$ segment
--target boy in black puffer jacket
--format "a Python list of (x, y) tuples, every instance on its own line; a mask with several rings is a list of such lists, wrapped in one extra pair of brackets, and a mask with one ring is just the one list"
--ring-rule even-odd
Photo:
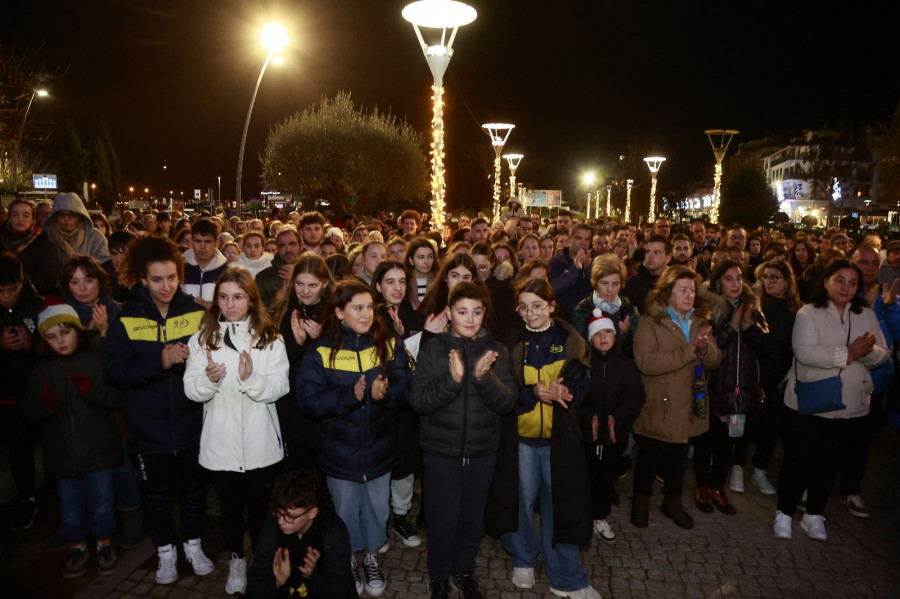
[(593, 317), (588, 324), (588, 338), (591, 344), (591, 388), (588, 396), (578, 409), (582, 426), (585, 452), (592, 488), (592, 511), (594, 532), (605, 542), (615, 543), (616, 537), (607, 520), (611, 510), (611, 500), (615, 493), (614, 486), (618, 476), (618, 463), (627, 444), (632, 424), (639, 414), (644, 404), (645, 394), (641, 375), (633, 359), (623, 353), (616, 334), (616, 324), (595, 307)]

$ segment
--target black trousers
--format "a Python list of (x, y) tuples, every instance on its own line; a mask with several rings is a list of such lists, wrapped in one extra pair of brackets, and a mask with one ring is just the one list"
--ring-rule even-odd
[(722, 423), (717, 415), (710, 415), (710, 426), (708, 431), (694, 439), (694, 447), (693, 464), (697, 486), (709, 486), (715, 488), (723, 488), (729, 467), (732, 463), (734, 443), (736, 439), (729, 437), (727, 424)]
[(148, 524), (153, 542), (158, 547), (175, 543), (173, 504), (177, 493), (180, 509), (180, 516), (183, 542), (200, 538), (203, 530), (205, 511), (205, 480), (203, 470), (199, 464), (199, 447), (176, 454), (151, 455), (141, 454), (132, 454), (132, 460), (136, 470), (143, 481), (148, 515)]
[(764, 389), (767, 399), (765, 415), (747, 415), (745, 435), (736, 441), (733, 464), (744, 467), (747, 461), (748, 445), (755, 442), (756, 448), (753, 460), (753, 466), (761, 470), (768, 470), (781, 428), (781, 422), (782, 414), (785, 409), (783, 403), (784, 387), (777, 387), (770, 389)]
[(2, 404), (0, 408), (0, 426), (2, 426), (2, 435), (8, 445), (8, 455), (10, 472), (18, 493), (20, 500), (35, 496), (35, 463), (34, 452), (39, 430), (38, 426), (26, 420), (19, 410), (19, 404)]
[(425, 453), (423, 457), (424, 467), (424, 504), (427, 522), (428, 544), (427, 564), (430, 580), (435, 582), (448, 580), (451, 574), (467, 575), (473, 572), (481, 538), (487, 497), (496, 462), (496, 454), (473, 458), (446, 458)]
[(592, 519), (597, 520), (607, 519), (611, 511), (611, 500), (614, 494), (614, 489), (618, 476), (619, 462), (628, 441), (603, 446), (598, 443), (584, 444), (585, 456), (592, 492)]
[(652, 494), (658, 466), (664, 479), (663, 493), (667, 495), (682, 495), (683, 485), (689, 448), (689, 444), (670, 443), (636, 434), (636, 455), (634, 467), (634, 493)]
[(219, 498), (221, 513), (221, 523), (226, 551), (243, 558), (244, 514), (245, 508), (247, 513), (247, 523), (250, 533), (251, 546), (255, 548), (260, 533), (264, 527), (269, 510), (269, 503), (273, 481), (279, 469), (279, 463), (265, 467), (243, 472), (206, 470)]
[(778, 510), (789, 516), (793, 515), (804, 490), (808, 490), (807, 501), (807, 513), (811, 515), (822, 515), (830, 495), (834, 488), (838, 472), (852, 441), (859, 436), (865, 425), (866, 416), (850, 419), (830, 419), (812, 415), (799, 415), (793, 410), (786, 408), (784, 416), (784, 461), (778, 484)]

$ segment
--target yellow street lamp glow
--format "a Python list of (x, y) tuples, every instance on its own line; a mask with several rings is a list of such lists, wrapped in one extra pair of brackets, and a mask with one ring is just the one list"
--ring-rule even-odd
[(36, 91), (37, 96), (41, 97), (45, 97), (49, 95), (48, 94), (47, 90), (41, 89), (37, 90)]
[(588, 172), (590, 173), (586, 173), (583, 177), (583, 182), (587, 185), (592, 185), (594, 182), (596, 178), (595, 174), (592, 172)]
[(282, 25), (278, 23), (268, 23), (262, 29), (260, 35), (263, 47), (271, 53), (278, 53), (283, 52), (287, 44), (288, 37), (286, 28)]
[[(474, 8), (456, 0), (420, 0), (407, 5), (402, 11), (403, 18), (411, 23), (433, 77), (432, 95), (433, 109), (431, 154), (432, 178), (431, 219), (434, 229), (439, 231), (443, 229), (445, 204), (444, 199), (446, 191), (445, 185), (444, 162), (443, 78), (453, 53), (452, 45), (459, 27), (471, 23), (478, 16)], [(441, 30), (437, 43), (426, 43), (419, 27)], [(448, 29), (452, 30), (447, 40)]]

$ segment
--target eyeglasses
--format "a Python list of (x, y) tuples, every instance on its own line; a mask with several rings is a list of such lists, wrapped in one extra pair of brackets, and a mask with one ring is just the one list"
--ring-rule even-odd
[(545, 302), (546, 303), (534, 304), (530, 306), (526, 304), (520, 304), (517, 309), (519, 313), (541, 313), (547, 308), (549, 304)]
[(297, 520), (301, 518), (314, 508), (311, 508), (304, 511), (297, 515), (292, 515), (285, 510), (280, 509), (272, 509), (272, 513), (276, 520), (283, 519), (285, 523), (289, 524), (293, 524)]
[(784, 278), (783, 276), (779, 275), (766, 275), (763, 277), (765, 281), (770, 282), (776, 282), (779, 280)]
[(235, 294), (231, 296), (220, 294), (218, 297), (218, 302), (223, 303), (233, 302), (236, 303), (242, 303), (248, 300), (249, 296), (245, 294)]
[(393, 257), (397, 257), (397, 258), (401, 257), (406, 253), (405, 250), (401, 249), (401, 250), (392, 251), (390, 252)]

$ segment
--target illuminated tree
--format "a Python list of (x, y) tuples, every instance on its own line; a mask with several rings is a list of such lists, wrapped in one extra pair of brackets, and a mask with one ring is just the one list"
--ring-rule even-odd
[(424, 139), (407, 122), (376, 110), (369, 112), (356, 108), (348, 93), (340, 93), (334, 98), (323, 97), (319, 104), (289, 117), (270, 131), (263, 157), (263, 178), (282, 192), (298, 195), (308, 205), (318, 198), (327, 199), (338, 214), (354, 211), (361, 215), (377, 208), (411, 206), (424, 207), (429, 185)]

